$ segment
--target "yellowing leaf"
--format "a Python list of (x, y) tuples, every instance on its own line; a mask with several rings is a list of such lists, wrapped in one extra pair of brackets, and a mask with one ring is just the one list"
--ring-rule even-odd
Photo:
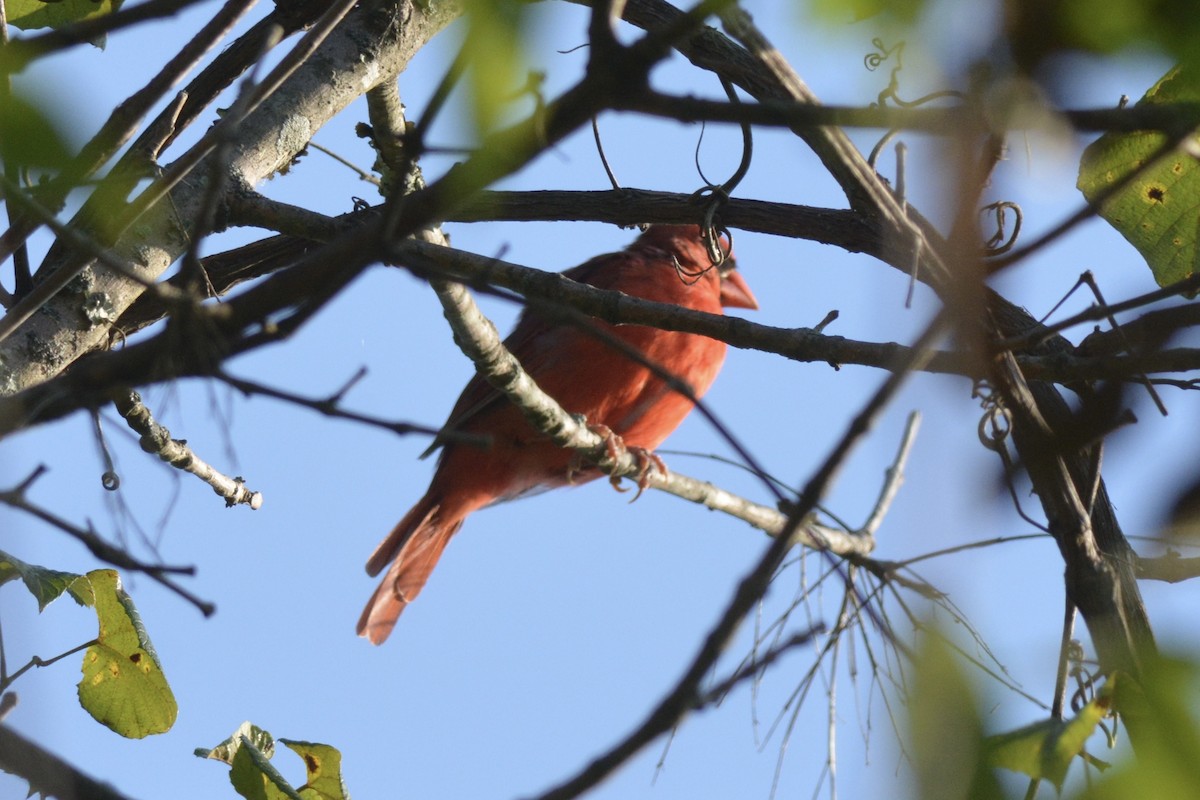
[(254, 746), (268, 758), (272, 757), (274, 753), (274, 739), (267, 731), (246, 721), (229, 737), (213, 748), (209, 749), (198, 748), (194, 752), (198, 757), (222, 761), (227, 764), (232, 764), (237, 751), (240, 747), (243, 739), (250, 741)]
[(297, 790), (292, 787), (273, 765), (270, 760), (275, 750), (275, 741), (267, 731), (245, 721), (231, 737), (210, 750), (196, 749), (196, 756), (223, 761), (231, 766), (229, 779), (237, 792), (249, 800), (350, 800), (341, 775), (341, 753), (329, 745), (299, 741), (279, 740), (302, 758), (306, 765), (307, 783)]
[(81, 704), (95, 719), (121, 735), (131, 738), (140, 738), (169, 730), (177, 717), (177, 705), (140, 618), (130, 598), (122, 589), (116, 572), (112, 570), (96, 570), (86, 574), (94, 596), (94, 606), (99, 622), (97, 642), (85, 651), (78, 691)]
[(298, 754), (305, 762), (307, 776), (305, 785), (300, 788), (299, 794), (307, 800), (349, 800), (349, 794), (345, 786), (341, 772), (341, 752), (330, 745), (281, 739), (280, 742)]
[(237, 792), (249, 800), (304, 800), (272, 765), (268, 757), (244, 736), (234, 756), (230, 773), (230, 780)]
[(1025, 774), (1035, 779), (1051, 781), (1060, 791), (1068, 769), (1074, 758), (1082, 753), (1086, 742), (1102, 719), (1108, 714), (1111, 706), (1111, 690), (1107, 685), (1104, 690), (1090, 702), (1071, 720), (1048, 719), (1005, 734), (989, 737), (987, 741), (988, 760), (992, 765)]

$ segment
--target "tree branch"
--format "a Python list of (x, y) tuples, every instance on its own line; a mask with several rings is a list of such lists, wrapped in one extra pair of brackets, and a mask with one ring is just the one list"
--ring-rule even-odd
[(9, 726), (0, 724), (0, 768), (29, 781), (31, 793), (36, 792), (64, 800), (130, 800), (130, 798), (109, 785), (96, 780), (82, 772), (72, 765), (13, 731)]
[[(385, 74), (396, 74), (415, 52), (451, 19), (457, 8), (453, 3), (436, 3), (428, 14), (412, 1), (398, 8), (393, 3), (383, 10), (367, 3), (348, 17), (283, 85), (243, 123), (236, 155), (231, 164), (231, 183), (250, 187), (290, 161), (329, 118), (359, 96), (365, 88)], [(11, 394), (53, 376), (84, 353), (103, 344), (108, 328), (62, 324), (64, 320), (76, 320), (78, 300), (61, 294), (49, 303), (46, 313), (32, 317), (0, 345), (0, 394)], [(115, 251), (140, 278), (155, 279), (187, 246), (177, 219), (193, 219), (204, 194), (203, 180), (178, 186), (171, 194), (171, 202), (155, 204), (133, 232), (121, 241)], [(104, 296), (119, 316), (142, 291), (141, 285), (99, 268), (93, 272), (93, 292)]]
[(242, 478), (230, 478), (218, 471), (198, 456), (185, 441), (173, 439), (168, 429), (155, 421), (151, 412), (143, 403), (138, 393), (132, 390), (125, 390), (115, 394), (114, 400), (117, 410), (139, 437), (139, 443), (142, 449), (174, 467), (194, 475), (209, 485), (217, 495), (225, 500), (227, 507), (244, 504), (255, 510), (260, 509), (264, 500), (261, 492), (249, 490)]
[(1136, 565), (1137, 577), (1144, 580), (1155, 580), (1172, 583), (1177, 583), (1200, 577), (1200, 557), (1183, 557), (1177, 552), (1172, 550), (1159, 557), (1138, 557)]
[(176, 583), (170, 576), (176, 574), (191, 575), (195, 572), (193, 567), (174, 567), (140, 562), (123, 549), (109, 544), (93, 530), (81, 528), (28, 501), (25, 495), (27, 489), (44, 471), (45, 467), (40, 467), (19, 485), (11, 489), (0, 490), (0, 502), (27, 513), (58, 529), (80, 542), (97, 558), (116, 567), (145, 574), (196, 607), (205, 616), (211, 616), (215, 610), (215, 605), (199, 598)]

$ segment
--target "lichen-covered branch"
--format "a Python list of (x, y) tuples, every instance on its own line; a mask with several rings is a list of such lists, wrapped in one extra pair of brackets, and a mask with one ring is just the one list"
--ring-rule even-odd
[(241, 477), (231, 478), (218, 471), (198, 456), (185, 441), (172, 438), (168, 429), (156, 422), (149, 408), (145, 406), (137, 392), (129, 389), (115, 393), (114, 400), (117, 410), (139, 437), (139, 443), (143, 450), (154, 455), (174, 467), (194, 475), (209, 485), (217, 495), (224, 499), (227, 506), (246, 505), (253, 510), (260, 509), (264, 500), (261, 492), (250, 490)]
[[(242, 124), (229, 172), (232, 185), (253, 186), (290, 162), (322, 125), (385, 75), (395, 75), (428, 40), (458, 13), (457, 3), (365, 3), (347, 17), (277, 91), (264, 101)], [(88, 324), (80, 312), (80, 298), (72, 293), (59, 293), (0, 344), (0, 395), (13, 394), (54, 376), (85, 353), (106, 343), (108, 326)], [(113, 251), (141, 280), (153, 281), (188, 247), (182, 220), (193, 219), (205, 194), (203, 168), (171, 191), (170, 202), (157, 202), (144, 213), (137, 226), (118, 242)], [(142, 293), (143, 286), (109, 270), (89, 267), (82, 270), (90, 295), (99, 295), (118, 316)]]

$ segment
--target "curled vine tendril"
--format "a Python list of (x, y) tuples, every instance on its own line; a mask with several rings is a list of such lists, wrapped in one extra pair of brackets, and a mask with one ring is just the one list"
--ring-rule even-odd
[(92, 417), (96, 443), (104, 465), (104, 470), (101, 476), (102, 486), (108, 491), (116, 491), (120, 486), (121, 481), (118, 473), (102, 427), (100, 416), (98, 410), (92, 410)]
[(983, 414), (978, 425), (978, 436), (982, 445), (998, 455), (1004, 468), (1004, 480), (1015, 509), (1019, 516), (1029, 524), (1044, 532), (1049, 532), (1047, 527), (1029, 516), (1023, 509), (1013, 479), (1016, 469), (1008, 449), (1008, 441), (1012, 428), (1012, 414), (1003, 404), (1002, 399), (985, 381), (978, 381), (973, 389), (972, 396), (980, 398), (983, 410)]
[[(900, 108), (914, 108), (937, 100), (950, 98), (962, 99), (964, 94), (956, 90), (941, 90), (929, 93), (914, 100), (905, 100), (899, 96), (899, 74), (903, 68), (903, 54), (906, 42), (902, 40), (889, 48), (885, 45), (882, 39), (877, 37), (871, 41), (877, 51), (866, 54), (864, 58), (864, 67), (869, 71), (875, 71), (887, 61), (894, 58), (894, 65), (889, 76), (889, 83), (878, 95), (876, 101), (871, 104), (871, 108), (885, 108), (891, 103)], [(879, 154), (885, 145), (899, 133), (900, 128), (891, 128), (872, 149), (867, 162), (874, 168)]]
[(869, 71), (874, 71), (880, 67), (893, 53), (897, 53), (898, 58), (906, 43), (902, 40), (891, 48), (888, 48), (881, 37), (872, 38), (872, 45), (876, 48), (876, 52), (868, 53), (864, 58), (864, 66)]
[(1006, 443), (1012, 428), (1012, 416), (1010, 411), (998, 403), (990, 400), (985, 403), (984, 412), (980, 419), (977, 432), (981, 444), (986, 448), (995, 452), (1006, 452)]
[[(995, 230), (985, 243), (985, 257), (993, 257), (1006, 253), (1014, 246), (1020, 234), (1023, 218), (1023, 214), (1019, 205), (1011, 201), (997, 201), (984, 206), (979, 210), (981, 215), (993, 214), (995, 223)], [(1013, 216), (1011, 233), (1007, 232), (1007, 216), (1010, 211)]]
[[(706, 185), (692, 194), (692, 199), (702, 204), (703, 214), (701, 225), (702, 238), (707, 250), (711, 267), (722, 269), (731, 256), (733, 239), (732, 232), (720, 222), (719, 214), (730, 198), (731, 194), (748, 172), (753, 156), (753, 139), (751, 126), (746, 122), (742, 122), (743, 146), (741, 160), (733, 175), (722, 184), (716, 185), (705, 177), (699, 162), (699, 141), (695, 153), (696, 168)], [(722, 87), (731, 103), (735, 105), (741, 102), (733, 85), (728, 79), (721, 78)], [(692, 278), (692, 282), (699, 279), (697, 275)]]

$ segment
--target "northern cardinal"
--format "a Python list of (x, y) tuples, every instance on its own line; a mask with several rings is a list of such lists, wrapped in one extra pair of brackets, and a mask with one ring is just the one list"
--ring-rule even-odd
[[(534, 430), (514, 405), (477, 374), (466, 385), (443, 429), (489, 436), (492, 444), (486, 448), (447, 441), (428, 490), (370, 556), (366, 569), (372, 577), (391, 564), (358, 621), (357, 632), (377, 645), (388, 637), (402, 611), (421, 591), (445, 547), (470, 513), (490, 504), (517, 497), (533, 489), (557, 487), (599, 477), (597, 469), (580, 472), (571, 452), (555, 445)], [(569, 412), (583, 415), (591, 426), (607, 429), (627, 447), (648, 455), (680, 424), (694, 404), (645, 367), (579, 327), (551, 324), (535, 314), (525, 312), (505, 343), (537, 383)], [(568, 278), (599, 288), (712, 313), (722, 313), (722, 307), (757, 309), (757, 302), (730, 259), (715, 269), (696, 225), (659, 225), (651, 227), (622, 252), (598, 256), (564, 273)], [(724, 360), (726, 344), (708, 337), (633, 325), (612, 326), (595, 320), (593, 325), (640, 351), (645, 358), (687, 381), (698, 397), (711, 385)]]

